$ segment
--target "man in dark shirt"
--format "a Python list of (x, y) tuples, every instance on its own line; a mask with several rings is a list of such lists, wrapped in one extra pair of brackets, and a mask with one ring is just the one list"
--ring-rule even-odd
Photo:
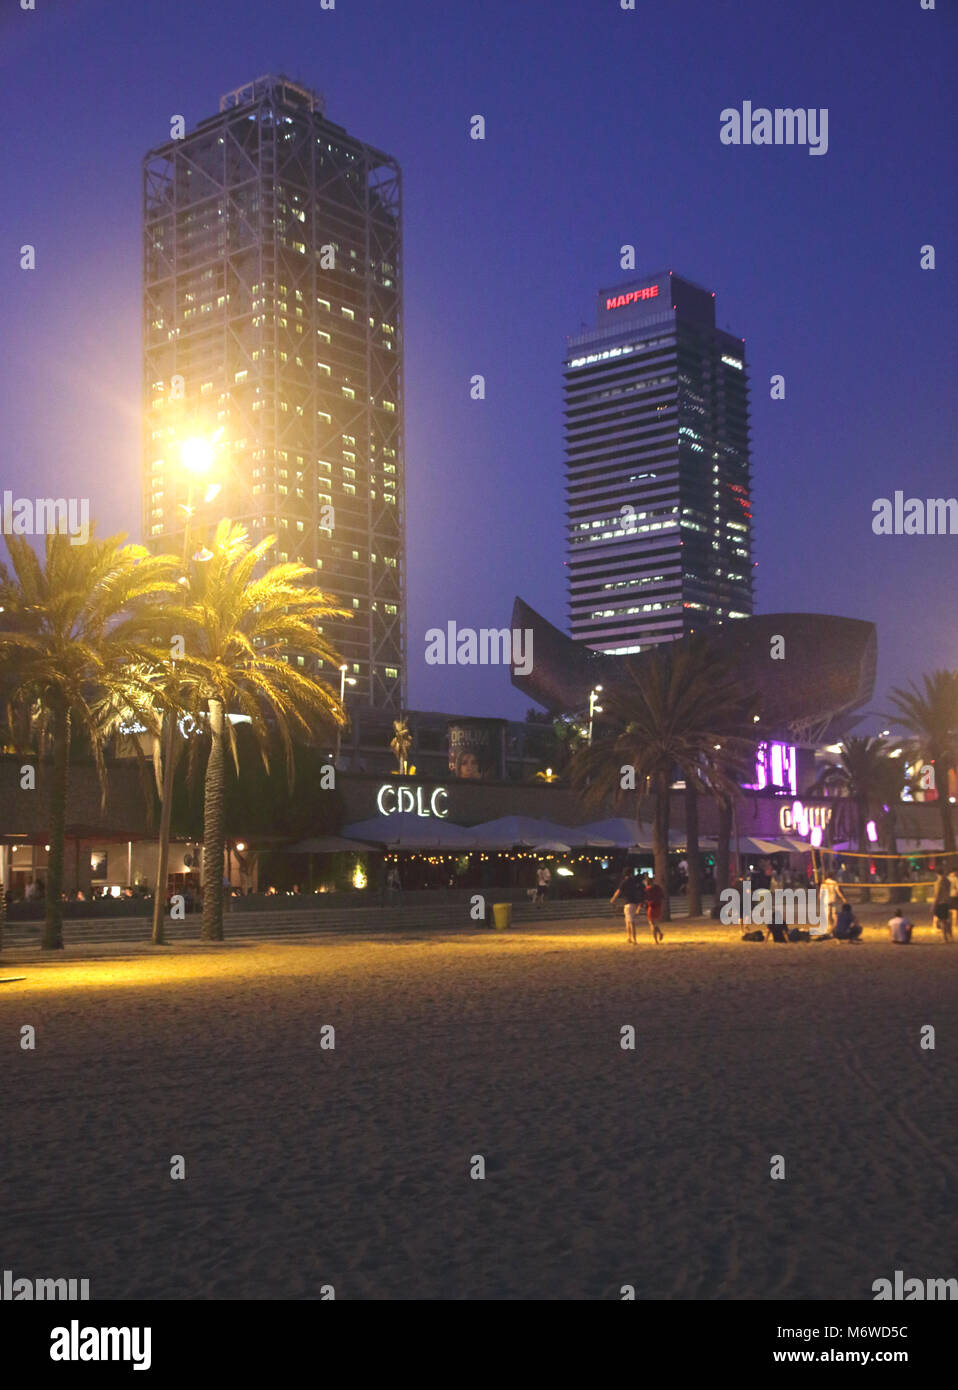
[(838, 912), (832, 934), (835, 940), (857, 943), (862, 934), (862, 927), (854, 918), (851, 905), (845, 900)]
[(624, 870), (618, 887), (610, 900), (613, 905), (620, 897), (623, 903), (628, 943), (636, 945), (636, 933), (635, 926), (637, 913), (646, 900), (645, 888), (641, 878), (632, 874), (629, 870)]

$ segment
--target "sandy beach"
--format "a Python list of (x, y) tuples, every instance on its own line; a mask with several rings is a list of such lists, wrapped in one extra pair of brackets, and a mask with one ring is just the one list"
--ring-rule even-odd
[[(665, 944), (627, 947), (617, 917), (601, 924), (562, 923), (504, 933), (331, 938), (213, 947), (74, 949), (61, 960), (14, 948), (0, 962), (0, 1000), (4, 1061), (1, 1267), (19, 1275), (89, 1277), (93, 1299), (313, 1298), (329, 1283), (341, 1299), (616, 1299), (626, 1284), (642, 1299), (870, 1299), (872, 1282), (899, 1269), (921, 1276), (956, 1276), (958, 952), (923, 925), (904, 950), (871, 926), (861, 947), (744, 945), (733, 929), (667, 923)], [(22, 1025), (36, 1026), (36, 1051), (20, 1050)], [(186, 1180), (170, 1180), (171, 1155), (185, 1157)], [(936, 1050), (920, 1048), (921, 1028), (936, 1026)], [(473, 1154), (485, 1157), (486, 1179), (469, 1178)], [(770, 1179), (773, 1154), (785, 1157), (785, 1181)], [(324, 1024), (335, 1026), (335, 1051), (319, 1047)], [(636, 1028), (635, 1051), (619, 1046), (623, 1025)]]

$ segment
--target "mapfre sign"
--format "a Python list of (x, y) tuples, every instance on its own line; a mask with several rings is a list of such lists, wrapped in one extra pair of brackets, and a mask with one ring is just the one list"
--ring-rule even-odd
[(623, 307), (645, 300), (653, 299), (659, 295), (659, 284), (615, 296), (607, 297), (606, 302), (606, 310), (611, 310)]

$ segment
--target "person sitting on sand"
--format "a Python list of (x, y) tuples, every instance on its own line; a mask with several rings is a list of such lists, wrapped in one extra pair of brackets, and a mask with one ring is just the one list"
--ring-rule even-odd
[(646, 893), (645, 904), (648, 920), (652, 933), (653, 941), (657, 944), (665, 938), (658, 924), (662, 914), (664, 902), (664, 892), (660, 885), (653, 879), (649, 883)]
[(852, 944), (859, 944), (862, 933), (862, 926), (855, 920), (851, 904), (845, 901), (838, 912), (835, 925), (831, 934), (834, 939)]
[(900, 908), (889, 922), (890, 935), (892, 943), (901, 944), (910, 944), (914, 925), (906, 917)]
[(774, 910), (774, 918), (767, 928), (766, 941), (770, 939), (777, 943), (788, 944), (789, 940), (786, 929), (786, 924), (783, 911), (780, 906)]
[(613, 905), (620, 896), (623, 902), (628, 944), (636, 944), (636, 915), (646, 899), (645, 887), (640, 876), (635, 876), (627, 868), (623, 873), (619, 884), (610, 901)]

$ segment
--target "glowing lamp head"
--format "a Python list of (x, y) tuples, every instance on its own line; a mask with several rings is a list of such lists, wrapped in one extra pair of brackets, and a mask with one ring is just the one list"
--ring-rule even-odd
[(811, 843), (813, 847), (820, 847), (822, 843), (822, 829), (819, 825), (811, 828)]
[(179, 459), (188, 473), (208, 473), (213, 463), (214, 447), (222, 432), (218, 430), (213, 436), (194, 435), (189, 439), (185, 439), (179, 447)]
[(866, 830), (867, 838), (872, 843), (876, 843), (878, 839), (878, 836), (876, 824), (873, 820), (867, 821)]

